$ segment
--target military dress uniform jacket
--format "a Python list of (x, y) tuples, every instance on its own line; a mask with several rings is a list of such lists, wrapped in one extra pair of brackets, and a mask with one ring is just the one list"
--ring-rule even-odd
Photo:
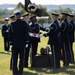
[(30, 32), (31, 34), (31, 30), (29, 24), (27, 23), (26, 25), (28, 30), (29, 42), (30, 45), (30, 38), (31, 38), (29, 34)]
[(61, 40), (64, 44), (64, 42), (69, 42), (69, 25), (67, 19), (66, 19), (62, 21), (60, 29), (61, 29)]
[(13, 47), (25, 47), (25, 44), (28, 43), (29, 39), (28, 30), (27, 25), (28, 24), (20, 19), (17, 19), (17, 20), (11, 23), (11, 29), (10, 34), (11, 32), (12, 43)]
[(70, 38), (70, 42), (74, 42), (74, 27), (75, 25), (73, 21), (70, 21), (69, 24), (69, 32)]
[(60, 44), (61, 43), (60, 38), (59, 28), (59, 24), (58, 24), (57, 20), (53, 22), (52, 22), (50, 26), (50, 30), (47, 34), (46, 36), (49, 36), (48, 44)]
[[(40, 30), (46, 31), (46, 29), (40, 26), (39, 25), (39, 24), (31, 22), (33, 23), (30, 25), (30, 27), (31, 33), (40, 34)], [(40, 38), (35, 37), (31, 37), (31, 39), (30, 37), (31, 43), (40, 42)]]
[(2, 36), (7, 39), (9, 39), (9, 32), (10, 28), (8, 24), (8, 26), (4, 25), (3, 24), (2, 31)]

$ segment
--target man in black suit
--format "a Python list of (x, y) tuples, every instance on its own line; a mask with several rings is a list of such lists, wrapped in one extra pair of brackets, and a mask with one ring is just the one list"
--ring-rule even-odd
[[(12, 72), (13, 70), (13, 75), (22, 75), (23, 73), (23, 67), (24, 59), (24, 55), (25, 51), (24, 53), (26, 47), (28, 47), (29, 38), (28, 33), (28, 29), (26, 25), (25, 26), (26, 23), (20, 19), (21, 17), (21, 11), (16, 11), (15, 13), (17, 20), (16, 21), (11, 23), (11, 32), (12, 36), (11, 34), (12, 42), (13, 49), (12, 54), (12, 58), (13, 68)], [(19, 56), (19, 66), (18, 63), (18, 54)], [(17, 66), (18, 66), (18, 67), (17, 68)]]
[(73, 65), (74, 61), (74, 57), (73, 48), (74, 36), (74, 25), (75, 27), (74, 19), (74, 15), (72, 14), (68, 14), (68, 17), (67, 17), (69, 24), (69, 35), (70, 39), (69, 44), (69, 63), (72, 63)]
[(40, 32), (40, 30), (47, 31), (49, 31), (45, 28), (44, 28), (37, 23), (37, 19), (35, 15), (31, 17), (30, 16), (31, 23), (29, 24), (31, 31), (32, 34), (33, 32), (33, 36), (30, 37), (31, 48), (32, 52), (32, 59), (33, 61), (33, 57), (37, 54), (38, 44), (40, 41), (40, 36), (39, 38)]
[(57, 20), (59, 15), (58, 13), (52, 13), (52, 18), (51, 16), (52, 22), (50, 26), (50, 31), (47, 33), (42, 35), (46, 37), (49, 36), (49, 39), (48, 44), (50, 45), (52, 52), (53, 66), (54, 69), (60, 68), (60, 57), (61, 47), (60, 43), (61, 45), (60, 37), (59, 24)]
[(2, 27), (2, 35), (4, 39), (4, 49), (5, 51), (9, 51), (9, 30), (10, 28), (8, 23), (9, 19), (7, 18), (5, 18), (5, 23)]
[(68, 13), (64, 12), (62, 12), (62, 21), (60, 26), (61, 32), (61, 39), (62, 47), (62, 51), (63, 63), (64, 66), (69, 66), (69, 59), (68, 61), (69, 57), (69, 25), (67, 19)]

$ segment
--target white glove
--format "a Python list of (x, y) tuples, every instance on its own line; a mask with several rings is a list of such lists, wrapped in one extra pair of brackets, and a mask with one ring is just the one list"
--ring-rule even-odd
[(34, 36), (33, 33), (29, 33), (29, 34), (31, 37)]
[(43, 37), (43, 34), (40, 34), (40, 38)]
[(9, 32), (9, 30), (6, 30), (6, 32)]
[(26, 47), (27, 49), (28, 45), (27, 43), (25, 47)]

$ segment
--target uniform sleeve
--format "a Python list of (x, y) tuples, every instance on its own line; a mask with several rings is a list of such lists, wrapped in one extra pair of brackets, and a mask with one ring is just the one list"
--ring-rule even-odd
[(2, 36), (4, 36), (4, 26), (2, 26)]
[(74, 24), (74, 31), (75, 29), (75, 22)]
[(50, 27), (50, 29), (48, 33), (47, 32), (47, 36), (51, 35), (52, 34), (57, 30), (57, 26), (54, 24), (53, 23)]
[(13, 43), (12, 42), (12, 37), (13, 33), (12, 24), (10, 24), (9, 29), (10, 27), (9, 32), (9, 42)]
[(62, 23), (60, 29), (61, 27), (61, 32), (65, 31), (66, 27), (66, 24), (64, 23)]
[(29, 43), (29, 33), (28, 35), (29, 31), (28, 27), (26, 23), (24, 23), (24, 27), (25, 25), (24, 30), (26, 43)]

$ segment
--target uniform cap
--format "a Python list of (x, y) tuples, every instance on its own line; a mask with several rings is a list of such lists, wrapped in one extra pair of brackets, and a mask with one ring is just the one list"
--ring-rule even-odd
[(9, 21), (9, 18), (5, 18), (4, 21)]
[(64, 15), (68, 15), (68, 13), (67, 12), (63, 12), (60, 14)]
[(54, 12), (50, 13), (55, 16), (59, 16), (59, 14)]
[(30, 19), (35, 19), (36, 18), (35, 14), (34, 16), (31, 16)]
[(75, 16), (72, 14), (68, 14), (68, 16), (73, 17)]
[(21, 17), (29, 16), (29, 14), (25, 14)]
[(17, 10), (15, 11), (14, 12), (15, 15), (20, 15), (21, 13), (21, 11), (19, 10)]
[(10, 16), (11, 19), (16, 16), (14, 14)]

